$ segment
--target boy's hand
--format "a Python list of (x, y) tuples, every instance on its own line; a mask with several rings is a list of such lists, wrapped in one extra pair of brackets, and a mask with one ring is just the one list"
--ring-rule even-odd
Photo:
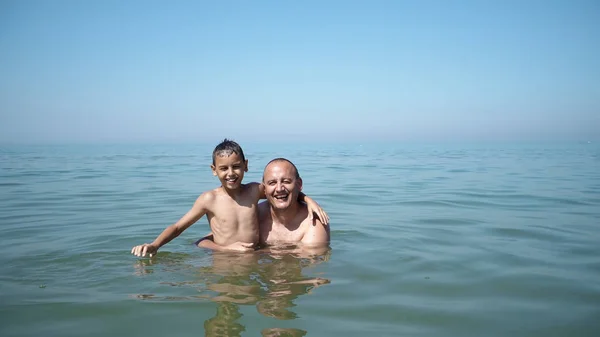
[(132, 254), (139, 257), (145, 257), (147, 253), (148, 255), (149, 253), (149, 257), (153, 257), (156, 253), (158, 249), (159, 248), (151, 244), (143, 244), (141, 245), (136, 246), (131, 250), (131, 254)]
[(253, 243), (239, 242), (235, 242), (235, 243), (228, 245), (224, 247), (226, 250), (242, 252), (247, 252), (254, 251), (255, 247), (255, 244)]
[(311, 198), (307, 197), (305, 197), (305, 202), (307, 206), (309, 214), (310, 219), (312, 220), (313, 218), (313, 213), (316, 213), (319, 219), (323, 225), (328, 225), (329, 221), (329, 217), (325, 211)]

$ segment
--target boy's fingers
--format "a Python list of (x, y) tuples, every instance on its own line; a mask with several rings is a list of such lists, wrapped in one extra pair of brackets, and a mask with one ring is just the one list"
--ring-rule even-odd
[(319, 220), (323, 223), (327, 222), (326, 221), (326, 219), (323, 213), (324, 212), (320, 212), (318, 215)]

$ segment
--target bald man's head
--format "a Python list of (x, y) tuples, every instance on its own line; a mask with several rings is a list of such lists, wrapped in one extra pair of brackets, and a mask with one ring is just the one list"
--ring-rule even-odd
[(265, 174), (272, 164), (279, 163), (285, 163), (289, 164), (293, 168), (295, 175), (296, 180), (297, 179), (301, 179), (297, 168), (290, 160), (283, 158), (276, 158), (272, 160), (265, 166), (265, 168), (263, 172), (263, 183), (265, 179)]
[(266, 198), (268, 201), (272, 210), (281, 211), (285, 211), (293, 207), (298, 203), (297, 199), (302, 189), (302, 181), (294, 164), (288, 160), (283, 158), (277, 158), (268, 163), (265, 168), (263, 175), (263, 184)]

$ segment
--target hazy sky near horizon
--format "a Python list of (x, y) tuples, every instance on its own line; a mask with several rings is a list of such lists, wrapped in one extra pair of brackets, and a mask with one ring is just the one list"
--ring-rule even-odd
[(457, 1), (179, 1), (18, 1), (0, 1), (0, 143), (28, 143), (204, 141), (217, 142), (226, 136), (242, 141), (389, 139), (426, 140), (562, 139), (579, 140), (600, 139), (600, 2), (595, 0)]

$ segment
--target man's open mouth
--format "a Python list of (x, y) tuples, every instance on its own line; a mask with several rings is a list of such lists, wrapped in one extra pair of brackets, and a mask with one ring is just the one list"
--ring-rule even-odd
[(289, 195), (290, 194), (283, 194), (279, 195), (275, 195), (274, 198), (278, 200), (287, 200), (287, 199)]

